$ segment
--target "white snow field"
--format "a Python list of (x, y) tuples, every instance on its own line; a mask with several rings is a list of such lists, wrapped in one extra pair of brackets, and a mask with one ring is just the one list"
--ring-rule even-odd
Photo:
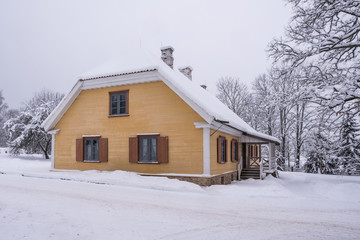
[(135, 174), (121, 171), (109, 172), (87, 171), (72, 171), (50, 172), (50, 161), (41, 160), (41, 156), (25, 156), (12, 157), (0, 152), (0, 221), (0, 239), (113, 239), (297, 239), (339, 239), (343, 240), (360, 239), (360, 177), (340, 176), (328, 176), (299, 173), (280, 173), (280, 178), (267, 177), (264, 181), (257, 180), (237, 181), (229, 185), (202, 187), (189, 183), (157, 177), (142, 177)]

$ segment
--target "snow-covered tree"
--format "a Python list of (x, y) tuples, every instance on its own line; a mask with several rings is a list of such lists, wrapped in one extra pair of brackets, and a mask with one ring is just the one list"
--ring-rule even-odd
[(273, 67), (269, 73), (269, 77), (272, 79), (273, 91), (272, 95), (274, 100), (277, 111), (278, 117), (278, 127), (279, 132), (277, 136), (280, 140), (280, 156), (278, 159), (278, 164), (284, 167), (287, 161), (287, 167), (290, 168), (290, 160), (292, 151), (291, 147), (293, 146), (290, 141), (291, 139), (292, 126), (294, 125), (295, 119), (295, 115), (293, 111), (295, 105), (294, 98), (296, 93), (295, 84), (297, 80), (292, 72), (288, 72), (284, 65), (279, 67)]
[(344, 115), (344, 120), (341, 129), (340, 144), (338, 154), (338, 161), (339, 167), (341, 172), (353, 175), (356, 171), (360, 171), (360, 143), (359, 138), (360, 132), (359, 134), (360, 129), (359, 124), (355, 121), (354, 117), (348, 115)]
[(278, 161), (278, 165), (284, 167), (286, 162), (289, 169), (290, 162), (294, 160), (296, 168), (299, 168), (301, 156), (307, 155), (308, 148), (303, 147), (311, 140), (309, 137), (314, 124), (315, 117), (319, 111), (312, 102), (312, 90), (307, 83), (308, 76), (302, 72), (305, 69), (293, 69), (290, 72), (285, 65), (278, 67), (274, 65), (272, 69), (266, 75), (262, 75), (255, 79), (253, 86), (253, 94), (256, 107), (254, 111), (256, 115), (260, 116), (259, 126), (259, 130), (265, 133), (273, 135), (277, 137), (281, 140), (280, 148), (280, 152), (277, 156)]
[(7, 117), (8, 106), (5, 102), (5, 100), (2, 94), (2, 92), (0, 89), (0, 147), (5, 147), (7, 144), (7, 136), (6, 131), (3, 127)]
[(47, 134), (41, 126), (42, 122), (46, 119), (51, 112), (63, 98), (63, 94), (46, 90), (42, 90), (41, 92), (35, 94), (33, 98), (25, 102), (25, 106), (21, 109), (19, 115), (10, 118), (5, 124), (5, 128), (9, 134), (9, 145), (13, 154), (19, 154), (22, 149), (29, 153), (37, 153), (42, 152), (47, 160), (49, 157), (49, 152), (51, 144), (51, 138), (50, 134)]
[(305, 172), (310, 173), (333, 174), (336, 167), (336, 159), (333, 154), (332, 144), (330, 140), (326, 137), (324, 133), (319, 131), (313, 135), (312, 143), (308, 152), (307, 160), (304, 165)]
[(272, 79), (266, 74), (261, 74), (263, 75), (258, 76), (253, 83), (253, 91), (255, 110), (254, 108), (255, 114), (259, 119), (257, 124), (258, 130), (265, 133), (269, 135), (275, 135), (276, 107), (276, 103), (274, 100), (274, 91)]
[(332, 111), (327, 108), (323, 108), (322, 106), (317, 106), (314, 110), (316, 113), (311, 121), (313, 122), (308, 128), (308, 133), (310, 137), (307, 140), (305, 144), (306, 154), (307, 158), (304, 167), (305, 172), (328, 174), (337, 174), (338, 165), (337, 163), (338, 141), (338, 130), (339, 118), (334, 115)]
[(308, 82), (308, 78), (306, 74), (303, 74), (304, 69), (298, 68), (293, 71), (294, 79), (294, 89), (292, 101), (293, 101), (294, 107), (292, 110), (294, 114), (294, 123), (292, 127), (291, 132), (292, 133), (290, 137), (293, 145), (294, 150), (295, 162), (295, 167), (300, 169), (300, 163), (301, 157), (308, 149), (303, 149), (303, 145), (310, 140), (309, 137), (311, 134), (310, 130), (311, 130), (314, 124), (314, 120), (316, 120), (316, 115), (319, 113), (315, 110), (317, 105), (312, 103), (313, 96), (312, 95), (313, 92), (311, 88), (309, 90)]
[(284, 62), (289, 65), (289, 69), (299, 67), (307, 68), (307, 72), (312, 72), (312, 76), (309, 80), (313, 86), (317, 97), (318, 103), (329, 107), (337, 112), (354, 112), (353, 110), (359, 108), (360, 94), (360, 59), (359, 55), (360, 49), (360, 0), (347, 1), (323, 0), (287, 0), (293, 8), (293, 15), (290, 23), (286, 30), (286, 37), (283, 39), (275, 39), (270, 45), (269, 52), (275, 62)]

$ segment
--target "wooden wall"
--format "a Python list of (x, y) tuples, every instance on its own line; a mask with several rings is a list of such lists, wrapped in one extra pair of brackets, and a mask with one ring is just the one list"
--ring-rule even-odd
[[(238, 137), (237, 137), (233, 135), (227, 134), (220, 131), (215, 132), (215, 130), (211, 129), (210, 134), (214, 133), (215, 134), (210, 137), (210, 161), (211, 161), (210, 165), (211, 173), (212, 175), (217, 174), (219, 174), (231, 171), (236, 171), (240, 160), (241, 160), (242, 146), (242, 145), (239, 141), (239, 152), (238, 150), (239, 156), (239, 161), (234, 163), (235, 162), (231, 162), (231, 140), (234, 139), (238, 140)], [(227, 159), (226, 163), (221, 163), (221, 164), (217, 162), (217, 138), (220, 136), (224, 136), (227, 140)]]
[[(144, 173), (168, 173), (203, 174), (203, 130), (194, 128), (194, 122), (204, 122), (202, 118), (178, 96), (160, 80), (156, 82), (145, 83), (114, 87), (94, 89), (82, 91), (54, 129), (62, 129), (56, 136), (55, 153), (55, 169), (73, 169), (88, 170), (92, 169), (103, 170), (123, 170)], [(169, 163), (163, 164), (139, 164), (129, 163), (129, 136), (134, 136), (139, 133), (159, 133), (163, 136), (169, 136)], [(90, 163), (76, 162), (76, 137), (81, 139), (82, 135), (100, 135), (104, 138), (108, 138), (108, 162), (100, 163)], [(129, 89), (129, 116), (123, 117), (108, 117), (109, 111), (109, 92)]]

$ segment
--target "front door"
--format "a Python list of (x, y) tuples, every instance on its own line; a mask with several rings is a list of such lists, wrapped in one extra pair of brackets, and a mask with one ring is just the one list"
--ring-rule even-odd
[(260, 166), (260, 157), (259, 144), (249, 144), (248, 147), (248, 165), (249, 167), (253, 167), (255, 168)]
[(242, 167), (245, 168), (247, 167), (246, 160), (246, 143), (242, 143)]

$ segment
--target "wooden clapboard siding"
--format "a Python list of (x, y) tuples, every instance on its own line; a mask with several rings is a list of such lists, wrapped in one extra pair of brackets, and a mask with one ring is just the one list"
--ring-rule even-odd
[[(218, 131), (217, 130), (210, 138), (210, 171), (212, 175), (219, 174), (230, 171), (234, 171), (237, 170), (237, 166), (239, 162), (232, 162), (231, 159), (231, 140), (234, 139), (238, 139), (238, 137)], [(227, 141), (227, 152), (226, 157), (227, 155), (227, 161), (224, 163), (218, 163), (218, 153), (217, 149), (218, 139), (219, 136), (225, 137)], [(239, 141), (239, 155), (241, 152), (241, 144)], [(210, 133), (211, 134), (216, 130), (211, 130)]]
[[(203, 168), (203, 134), (202, 129), (194, 128), (194, 122), (204, 122), (202, 118), (177, 95), (161, 81), (137, 84), (114, 87), (95, 89), (82, 91), (54, 129), (61, 129), (56, 136), (55, 153), (55, 169), (75, 169), (86, 170), (90, 169), (107, 170), (122, 170), (146, 173), (169, 173), (202, 174)], [(169, 146), (169, 163), (157, 164), (139, 164), (129, 163), (129, 137), (139, 133), (158, 133), (162, 136), (168, 136)], [(102, 138), (108, 138), (108, 161), (100, 163), (85, 163), (76, 161), (76, 139), (91, 134), (101, 135)], [(129, 89), (129, 116), (123, 117), (109, 117), (109, 92), (121, 91)]]

